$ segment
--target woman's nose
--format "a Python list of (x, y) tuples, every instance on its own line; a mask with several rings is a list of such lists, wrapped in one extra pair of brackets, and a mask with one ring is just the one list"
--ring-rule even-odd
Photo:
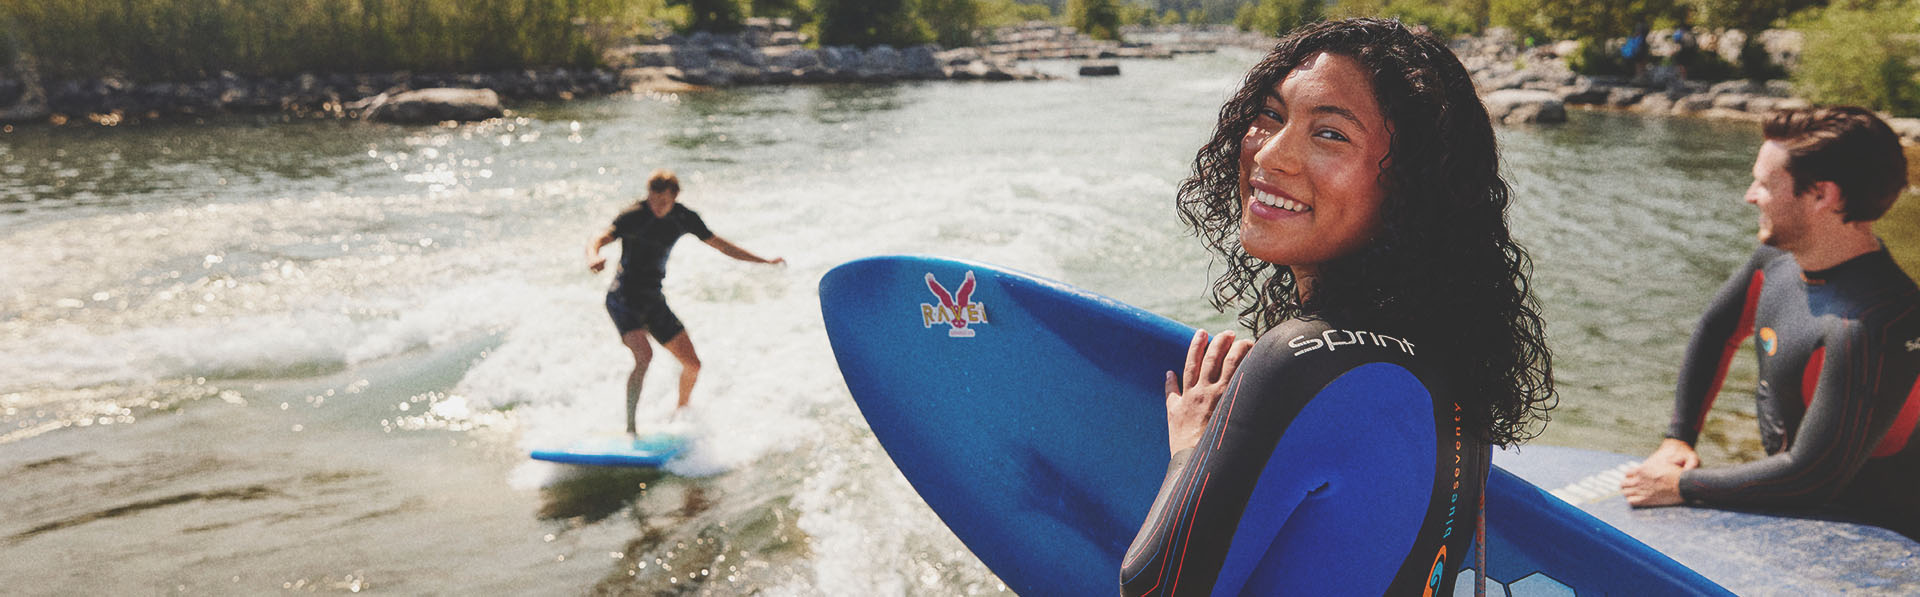
[(1261, 168), (1282, 173), (1293, 173), (1298, 171), (1299, 155), (1293, 139), (1297, 134), (1292, 128), (1283, 126), (1260, 139), (1260, 145), (1254, 156), (1254, 162)]

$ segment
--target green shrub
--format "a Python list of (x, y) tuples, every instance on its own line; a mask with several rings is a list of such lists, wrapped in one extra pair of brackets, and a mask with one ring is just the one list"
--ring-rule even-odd
[(1585, 75), (1615, 75), (1624, 76), (1633, 74), (1632, 67), (1620, 54), (1616, 49), (1610, 48), (1608, 44), (1601, 40), (1580, 40), (1578, 49), (1571, 55), (1567, 57), (1567, 66), (1574, 72)]
[(1118, 33), (1121, 22), (1121, 16), (1115, 0), (1069, 0), (1066, 13), (1068, 24), (1078, 29), (1081, 33), (1096, 39), (1112, 40), (1118, 38)]
[(980, 12), (975, 0), (920, 0), (918, 15), (930, 26), (936, 43), (949, 48), (970, 46), (974, 45), (974, 33), (980, 26)]
[(1920, 116), (1920, 34), (1920, 0), (1905, 0), (1897, 2), (1882, 2), (1870, 8), (1833, 7), (1804, 13), (1794, 24), (1806, 34), (1806, 42), (1798, 70), (1791, 75), (1796, 87), (1814, 103), (1859, 105), (1904, 116)]
[(1031, 21), (1053, 21), (1054, 15), (1046, 4), (1025, 4), (1010, 0), (977, 0), (977, 7), (981, 27), (988, 29), (1010, 26)]
[(916, 16), (907, 0), (817, 0), (817, 38), (821, 46), (848, 45), (866, 47), (884, 44), (896, 47), (903, 47), (925, 43), (933, 38), (933, 34), (926, 23)]
[(1241, 30), (1271, 35), (1281, 35), (1299, 26), (1322, 19), (1320, 0), (1257, 0), (1253, 3), (1241, 5), (1234, 18), (1234, 25)]

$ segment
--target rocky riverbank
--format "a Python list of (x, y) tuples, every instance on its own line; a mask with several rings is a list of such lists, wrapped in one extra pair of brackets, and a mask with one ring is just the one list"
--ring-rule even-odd
[[(1169, 44), (1097, 41), (1078, 34), (1071, 28), (1036, 23), (989, 32), (979, 47), (944, 49), (930, 44), (904, 48), (806, 47), (807, 37), (785, 20), (750, 19), (744, 31), (732, 34), (666, 34), (610, 49), (602, 57), (605, 69), (534, 69), (484, 73), (439, 73), (303, 74), (292, 77), (248, 77), (225, 72), (204, 81), (141, 83), (115, 76), (76, 80), (40, 82), (29, 59), (0, 72), (0, 123), (88, 121), (109, 126), (128, 121), (229, 113), (280, 113), (298, 117), (367, 118), (406, 122), (432, 122), (484, 118), (503, 113), (500, 101), (563, 100), (628, 91), (676, 92), (744, 85), (914, 81), (1027, 81), (1051, 78), (1018, 63), (1038, 59), (1168, 58), (1178, 53), (1212, 51), (1219, 43), (1196, 38)], [(492, 94), (460, 93), (456, 90), (491, 90)]]
[[(1688, 80), (1672, 68), (1655, 66), (1638, 78), (1578, 75), (1568, 68), (1565, 57), (1578, 49), (1571, 41), (1524, 50), (1510, 32), (1496, 28), (1478, 37), (1457, 39), (1452, 45), (1473, 77), (1495, 119), (1508, 123), (1564, 121), (1566, 106), (1624, 110), (1656, 115), (1672, 115), (1757, 120), (1776, 110), (1808, 107), (1812, 103), (1796, 95), (1792, 84), (1784, 80), (1758, 82), (1734, 80), (1716, 82)], [(1773, 63), (1790, 66), (1797, 62), (1800, 45), (1798, 34), (1786, 31), (1763, 31), (1761, 42)], [(1701, 36), (1704, 48), (1736, 57), (1744, 37), (1736, 31), (1716, 36)], [(1920, 144), (1920, 118), (1893, 118), (1888, 121), (1907, 142)]]

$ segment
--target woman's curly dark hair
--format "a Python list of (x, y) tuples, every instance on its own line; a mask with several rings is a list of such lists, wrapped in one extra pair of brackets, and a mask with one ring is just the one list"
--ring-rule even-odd
[[(1465, 427), (1491, 443), (1509, 445), (1532, 438), (1557, 400), (1542, 323), (1529, 288), (1530, 258), (1510, 237), (1505, 218), (1510, 188), (1500, 176), (1496, 142), (1489, 116), (1460, 60), (1440, 41), (1390, 20), (1352, 19), (1311, 24), (1291, 32), (1248, 74), (1241, 89), (1221, 108), (1217, 129), (1195, 158), (1193, 175), (1180, 184), (1177, 203), (1184, 220), (1228, 266), (1211, 288), (1216, 309), (1243, 303), (1239, 321), (1260, 334), (1288, 319), (1355, 318), (1425, 339), (1423, 354), (1451, 376)], [(1322, 52), (1351, 57), (1366, 71), (1391, 134), (1389, 151), (1382, 161), (1382, 224), (1369, 244), (1350, 254), (1320, 265), (1309, 297), (1301, 301), (1291, 268), (1256, 259), (1242, 248), (1239, 236), (1243, 205), (1239, 192), (1241, 141), (1267, 96), (1300, 63)]]

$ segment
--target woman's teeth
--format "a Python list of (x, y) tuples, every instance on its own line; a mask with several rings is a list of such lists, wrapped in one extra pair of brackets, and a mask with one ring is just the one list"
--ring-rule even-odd
[(1292, 212), (1300, 213), (1308, 211), (1312, 208), (1298, 202), (1286, 199), (1258, 189), (1252, 189), (1251, 194), (1254, 199), (1263, 204)]

